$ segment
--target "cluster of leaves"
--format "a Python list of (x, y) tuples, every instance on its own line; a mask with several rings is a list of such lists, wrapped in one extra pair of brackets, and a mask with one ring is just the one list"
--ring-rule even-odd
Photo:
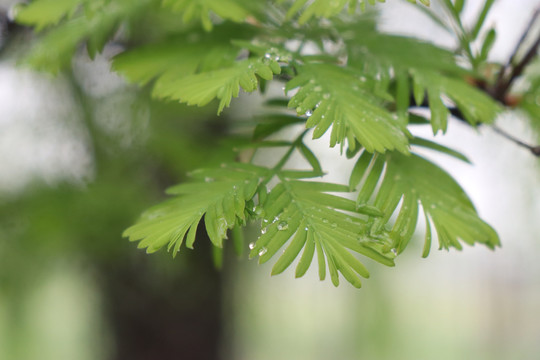
[[(440, 248), (462, 248), (462, 244), (482, 243), (492, 249), (499, 244), (498, 235), (478, 215), (468, 197), (450, 175), (422, 156), (411, 152), (411, 145), (429, 148), (468, 161), (463, 155), (435, 143), (413, 136), (407, 127), (412, 124), (429, 124), (434, 133), (447, 131), (450, 106), (454, 106), (472, 126), (491, 123), (503, 107), (466, 80), (483, 77), (480, 66), (494, 40), (494, 32), (490, 30), (477, 56), (470, 49), (470, 43), (477, 38), (486, 15), (483, 9), (472, 32), (457, 33), (461, 50), (471, 54), (468, 64), (458, 60), (455, 53), (417, 39), (378, 32), (374, 16), (358, 12), (376, 0), (255, 1), (241, 0), (91, 0), (36, 0), (19, 11), (17, 20), (45, 33), (28, 58), (35, 67), (56, 71), (66, 65), (79, 44), (85, 43), (91, 56), (102, 50), (108, 39), (128, 43), (127, 50), (113, 59), (114, 68), (132, 82), (151, 88), (153, 97), (201, 106), (216, 102), (218, 113), (222, 112), (240, 92), (264, 91), (269, 81), (285, 81), (284, 90), (292, 96), (273, 101), (278, 111), (259, 117), (249, 145), (256, 148), (282, 146), (288, 150), (278, 163), (271, 167), (237, 163), (193, 171), (190, 181), (168, 189), (173, 198), (150, 209), (124, 235), (152, 253), (165, 246), (175, 254), (184, 246), (193, 248), (198, 224), (203, 221), (209, 238), (218, 250), (232, 232), (235, 249), (243, 248), (240, 228), (250, 222), (261, 225), (261, 236), (249, 245), (250, 255), (265, 263), (281, 249), (286, 248), (273, 267), (272, 274), (282, 273), (299, 256), (295, 276), (302, 276), (308, 269), (316, 252), (320, 279), (325, 279), (327, 268), (333, 284), (339, 285), (339, 273), (354, 286), (361, 287), (360, 278), (370, 275), (355, 253), (392, 267), (395, 257), (403, 252), (415, 232), (420, 208), (424, 213), (426, 232), (423, 255), (427, 256), (431, 247), (432, 229), (436, 232)], [(323, 175), (321, 164), (303, 139), (307, 133), (318, 139), (330, 130), (330, 147), (338, 145), (355, 164), (348, 186), (312, 180)], [(303, 122), (307, 128), (293, 141), (268, 140), (283, 128)], [(152, 24), (152, 32), (143, 43), (131, 44), (128, 36), (146, 21)], [(310, 166), (307, 170), (287, 169), (286, 164), (293, 152), (299, 152)], [(464, 1), (442, 2), (458, 22)], [(409, 112), (414, 105), (429, 108), (431, 115), (428, 119)], [(425, 8), (430, 1), (422, 0), (417, 6), (446, 28), (452, 28)]]

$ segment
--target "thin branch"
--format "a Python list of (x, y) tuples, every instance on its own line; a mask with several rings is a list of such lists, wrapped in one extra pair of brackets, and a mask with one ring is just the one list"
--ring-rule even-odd
[(540, 7), (534, 13), (517, 44), (512, 53), (508, 61), (502, 68), (498, 75), (497, 82), (498, 85), (502, 81), (503, 77), (507, 70), (512, 64), (514, 61), (516, 56), (524, 42), (531, 30), (537, 18), (540, 14)]
[(513, 67), (510, 76), (506, 81), (504, 77), (510, 67), (512, 67), (516, 57), (525, 40), (528, 36), (535, 23), (540, 15), (540, 7), (534, 13), (530, 21), (520, 39), (508, 61), (501, 69), (494, 87), (493, 94), (495, 99), (504, 103), (504, 99), (507, 92), (516, 78), (520, 76), (525, 68), (534, 58), (537, 54), (538, 47), (540, 46), (540, 33), (534, 44), (529, 49), (521, 61), (517, 65)]
[(536, 146), (531, 145), (524, 142), (511, 135), (504, 130), (499, 127), (495, 125), (491, 125), (492, 129), (499, 134), (509, 140), (522, 147), (527, 149), (536, 156), (540, 156), (540, 145)]
[[(540, 145), (535, 146), (524, 142), (521, 140), (509, 134), (504, 130), (494, 124), (489, 126), (497, 133), (521, 147), (522, 147), (530, 151), (534, 156), (540, 157)], [(449, 107), (448, 109), (451, 116), (460, 121), (465, 123), (470, 124), (464, 117), (463, 113), (459, 109), (455, 107)], [(429, 109), (429, 103), (426, 98), (423, 103), (419, 107)], [(482, 124), (478, 124), (479, 127)]]

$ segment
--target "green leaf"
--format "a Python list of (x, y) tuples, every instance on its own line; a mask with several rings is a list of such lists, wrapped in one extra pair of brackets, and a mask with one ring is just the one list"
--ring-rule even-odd
[(319, 138), (332, 126), (330, 145), (342, 144), (346, 138), (355, 139), (370, 152), (375, 151), (381, 152), (396, 149), (407, 154), (408, 150), (407, 132), (392, 115), (382, 105), (382, 100), (376, 97), (363, 87), (363, 83), (358, 74), (349, 69), (327, 64), (306, 64), (298, 69), (299, 74), (287, 83), (286, 92), (299, 87), (297, 93), (290, 99), (289, 106), (295, 108), (298, 114), (305, 114), (309, 116), (306, 126), (314, 129), (313, 138)]
[(212, 20), (210, 16), (210, 11), (225, 20), (230, 20), (236, 22), (243, 22), (250, 13), (248, 7), (244, 5), (241, 1), (229, 0), (163, 0), (163, 5), (170, 8), (173, 12), (179, 12), (183, 13), (182, 19), (186, 24), (194, 19), (200, 20), (205, 30), (208, 31), (212, 30), (213, 26)]
[(87, 1), (83, 0), (37, 0), (18, 9), (16, 19), (19, 23), (35, 27), (38, 32), (47, 26), (58, 24), (62, 19), (69, 16), (76, 10), (78, 6)]
[[(86, 1), (87, 11), (77, 11), (70, 20), (61, 23), (46, 33), (30, 50), (24, 61), (35, 68), (55, 73), (70, 65), (72, 57), (79, 44), (86, 42), (88, 51), (91, 57), (101, 50), (110, 36), (114, 34), (121, 22), (131, 22), (152, 8), (154, 0), (143, 0), (135, 2), (128, 0), (118, 0), (113, 2), (108, 1), (90, 2)], [(22, 21), (33, 22), (39, 27), (45, 26), (47, 22), (66, 16), (68, 9), (68, 3), (61, 2), (65, 5), (62, 9), (57, 8), (48, 15), (48, 19), (40, 23), (38, 15), (33, 14), (46, 4), (40, 4), (49, 0), (42, 0), (31, 5), (26, 9), (31, 13), (22, 12)]]
[(303, 156), (309, 163), (311, 165), (314, 172), (319, 174), (322, 176), (323, 172), (322, 168), (319, 162), (319, 161), (315, 155), (304, 143), (300, 143), (299, 147), (298, 148)]
[[(300, 117), (284, 114), (266, 114), (256, 118), (257, 124), (254, 130), (253, 136), (253, 140), (256, 141), (261, 140), (285, 128), (285, 127), (301, 123), (302, 123), (306, 120)], [(285, 107), (287, 103), (285, 100)]]
[(431, 71), (449, 74), (463, 74), (467, 72), (456, 64), (455, 57), (452, 52), (422, 40), (404, 36), (382, 33), (376, 28), (375, 22), (370, 19), (362, 19), (358, 21), (342, 24), (337, 27), (343, 35), (344, 40), (347, 45), (348, 63), (351, 66), (373, 75), (379, 74), (391, 67), (401, 72), (407, 72), (412, 69), (418, 72)]
[(464, 7), (465, 1), (466, 0), (455, 0), (454, 5), (454, 7), (457, 13), (460, 15)]
[[(287, 12), (287, 18), (291, 18), (300, 11), (301, 13), (298, 21), (301, 25), (313, 18), (322, 18), (320, 17), (329, 18), (339, 14), (347, 5), (349, 13), (354, 13), (354, 12), (359, 1), (362, 10), (365, 9), (366, 2), (371, 5), (375, 5), (376, 1), (383, 4), (386, 0), (317, 0), (311, 1), (306, 7), (307, 0), (295, 0)], [(421, 2), (425, 3), (429, 4), (429, 1), (425, 0), (421, 0)]]
[(271, 258), (292, 238), (284, 252), (273, 267), (272, 274), (281, 273), (289, 266), (304, 248), (303, 254), (296, 268), (296, 277), (302, 276), (308, 269), (316, 248), (319, 267), (319, 277), (325, 279), (327, 263), (333, 283), (337, 286), (339, 282), (337, 271), (356, 287), (360, 287), (360, 280), (358, 276), (369, 277), (367, 270), (348, 250), (354, 251), (388, 266), (394, 266), (392, 254), (381, 254), (386, 235), (383, 231), (377, 239), (367, 238), (367, 220), (356, 212), (356, 202), (345, 198), (328, 194), (328, 192), (348, 192), (348, 187), (344, 185), (287, 179), (280, 174), (280, 182), (274, 187), (262, 205), (265, 213), (260, 237), (252, 247), (250, 257), (259, 256), (259, 262), (264, 263)]
[[(379, 167), (367, 167), (364, 176), (369, 177), (382, 178), (380, 185), (376, 188), (370, 188), (374, 197), (374, 206), (384, 212), (383, 216), (372, 221), (371, 236), (375, 235), (380, 231), (386, 231), (385, 227), (401, 201), (399, 213), (390, 233), (391, 243), (386, 249), (400, 253), (405, 249), (415, 230), (418, 213), (420, 203), (427, 219), (426, 244), (423, 253), (426, 257), (431, 243), (430, 221), (433, 225), (438, 235), (440, 248), (462, 248), (460, 240), (470, 245), (481, 243), (492, 249), (500, 244), (499, 239), (495, 231), (478, 216), (469, 198), (457, 183), (446, 172), (427, 160), (415, 154), (408, 156), (394, 152), (386, 155), (384, 171)], [(370, 156), (374, 162), (375, 156), (364, 152), (357, 162), (365, 164), (367, 160), (363, 156)]]
[(479, 123), (492, 123), (497, 116), (502, 112), (503, 108), (489, 96), (463, 80), (458, 78), (452, 78), (429, 72), (413, 72), (414, 79), (420, 86), (424, 86), (427, 90), (429, 99), (430, 108), (432, 112), (432, 125), (434, 133), (440, 130), (446, 131), (446, 119), (448, 112), (445, 105), (442, 102), (441, 97), (446, 96), (454, 102), (459, 110), (463, 113), (464, 117), (470, 124), (475, 125)]
[(129, 228), (124, 232), (124, 236), (129, 237), (130, 241), (140, 241), (139, 248), (146, 248), (149, 253), (154, 252), (168, 244), (168, 250), (174, 249), (174, 254), (179, 251), (184, 239), (187, 234), (186, 247), (192, 247), (194, 243), (196, 228), (203, 217), (208, 235), (214, 246), (221, 247), (223, 239), (227, 238), (227, 230), (232, 228), (240, 221), (244, 221), (246, 202), (252, 199), (256, 192), (262, 177), (267, 176), (268, 170), (257, 166), (244, 164), (230, 164), (216, 169), (205, 169), (196, 171), (191, 174), (194, 181), (178, 185), (168, 189), (168, 193), (178, 196), (150, 209), (144, 213), (138, 223)]
[(280, 68), (274, 60), (260, 59), (247, 59), (236, 62), (232, 67), (189, 75), (177, 78), (166, 76), (159, 78), (154, 87), (153, 95), (160, 98), (178, 100), (189, 105), (204, 106), (214, 99), (219, 99), (218, 115), (226, 107), (230, 105), (232, 97), (238, 97), (241, 86), (245, 92), (251, 92), (257, 89), (258, 84), (258, 80), (257, 76), (267, 80), (272, 80), (274, 73), (280, 73)]
[(158, 76), (168, 80), (193, 74), (197, 71), (207, 71), (234, 64), (234, 60), (239, 50), (226, 42), (217, 42), (212, 39), (191, 43), (185, 42), (185, 35), (181, 38), (162, 42), (136, 48), (120, 54), (113, 59), (113, 69), (126, 76), (128, 80), (144, 85)]
[(496, 32), (493, 28), (489, 30), (484, 39), (478, 59), (477, 58), (478, 63), (481, 63), (487, 60), (489, 53), (491, 50), (494, 44), (496, 37)]
[(410, 140), (411, 145), (414, 145), (431, 149), (448, 155), (461, 160), (467, 163), (471, 164), (471, 162), (466, 156), (459, 152), (453, 149), (449, 148), (445, 146), (429, 140), (422, 138), (418, 137), (414, 137), (414, 138)]
[(480, 12), (473, 28), (470, 35), (471, 39), (471, 41), (474, 41), (478, 36), (486, 18), (491, 8), (495, 1), (496, 0), (486, 0), (482, 9)]

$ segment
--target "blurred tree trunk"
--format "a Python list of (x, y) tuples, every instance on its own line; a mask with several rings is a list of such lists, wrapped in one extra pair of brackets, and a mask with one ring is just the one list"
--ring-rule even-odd
[(188, 261), (187, 266), (165, 278), (155, 267), (146, 254), (140, 253), (128, 262), (109, 264), (101, 268), (100, 279), (104, 290), (105, 312), (114, 336), (114, 347), (112, 359), (123, 360), (175, 360), (179, 359), (202, 360), (213, 360), (219, 358), (221, 324), (221, 285), (219, 272), (213, 267), (208, 239), (200, 239), (196, 252), (190, 252), (180, 261)]

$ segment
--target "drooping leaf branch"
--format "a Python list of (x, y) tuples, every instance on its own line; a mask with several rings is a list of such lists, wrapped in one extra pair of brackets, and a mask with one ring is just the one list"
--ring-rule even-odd
[[(127, 49), (113, 60), (114, 69), (136, 84), (147, 87), (155, 98), (199, 106), (212, 105), (220, 114), (243, 92), (263, 91), (269, 82), (280, 81), (286, 95), (272, 102), (273, 110), (255, 118), (251, 136), (239, 135), (239, 148), (285, 148), (285, 154), (272, 166), (251, 163), (231, 163), (214, 169), (206, 166), (192, 172), (190, 180), (169, 189), (172, 198), (148, 210), (124, 234), (151, 253), (165, 246), (174, 252), (194, 246), (197, 228), (202, 222), (218, 255), (231, 233), (236, 250), (243, 247), (239, 229), (251, 222), (260, 227), (260, 237), (249, 245), (251, 256), (264, 263), (284, 249), (273, 268), (272, 274), (281, 273), (299, 257), (295, 275), (303, 276), (316, 254), (319, 277), (324, 279), (328, 270), (332, 283), (338, 285), (340, 275), (357, 288), (369, 274), (357, 255), (391, 267), (412, 239), (420, 216), (427, 222), (423, 255), (427, 257), (435, 234), (442, 250), (480, 243), (491, 249), (501, 244), (496, 232), (479, 217), (467, 195), (450, 175), (414, 151), (419, 146), (467, 161), (464, 155), (431, 141), (415, 137), (407, 127), (413, 123), (429, 124), (435, 133), (447, 131), (449, 114), (475, 126), (492, 123), (508, 104), (505, 100), (513, 82), (536, 55), (537, 41), (516, 65), (513, 56), (506, 68), (501, 69), (500, 97), (495, 95), (481, 71), (496, 37), (495, 29), (489, 29), (478, 52), (470, 44), (479, 37), (493, 0), (486, 0), (472, 29), (466, 29), (460, 20), (464, 2), (443, 0), (450, 16), (450, 24), (429, 13), (442, 27), (456, 35), (459, 45), (457, 53), (467, 57), (469, 64), (461, 63), (455, 53), (421, 40), (378, 31), (375, 16), (356, 13), (356, 6), (375, 5), (375, 0), (258, 1), (238, 0), (147, 0), (135, 3), (129, 0), (67, 0), (62, 2), (36, 0), (21, 10), (18, 20), (45, 32), (28, 58), (35, 67), (55, 72), (67, 67), (79, 44), (85, 44), (91, 56), (100, 52), (119, 27), (126, 28), (124, 37), (139, 31), (143, 20), (152, 24), (153, 32), (142, 37), (141, 43), (125, 41)], [(347, 185), (324, 182), (324, 170), (304, 136), (319, 138), (329, 132), (330, 146), (338, 145), (356, 164)], [(287, 128), (294, 132), (298, 123), (306, 126), (293, 141), (280, 138), (280, 131)], [(308, 168), (299, 169), (287, 167), (293, 154), (300, 154)], [(430, 119), (422, 118), (408, 111), (414, 105), (431, 109)], [(508, 138), (522, 146), (529, 146), (506, 134)]]

